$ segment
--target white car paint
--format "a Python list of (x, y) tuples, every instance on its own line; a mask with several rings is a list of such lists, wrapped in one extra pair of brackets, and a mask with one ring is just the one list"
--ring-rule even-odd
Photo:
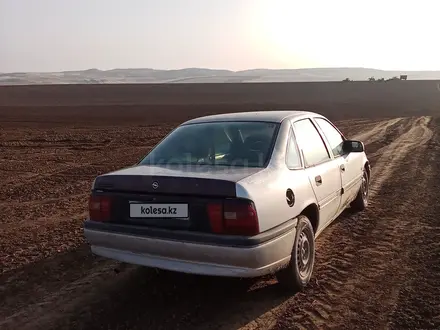
[[(316, 237), (354, 200), (360, 188), (363, 170), (369, 166), (367, 157), (364, 152), (351, 153), (347, 155), (332, 155), (330, 145), (316, 121), (316, 118), (327, 119), (317, 113), (300, 111), (263, 111), (259, 112), (238, 113), (209, 116), (194, 119), (181, 124), (188, 125), (216, 121), (267, 121), (281, 124), (269, 163), (265, 168), (234, 168), (204, 167), (197, 170), (177, 167), (143, 166), (135, 166), (106, 174), (106, 176), (117, 175), (164, 175), (172, 177), (209, 178), (235, 182), (236, 197), (249, 199), (254, 202), (258, 216), (260, 232), (264, 233), (283, 225), (290, 220), (294, 221), (306, 208), (315, 205), (319, 213), (317, 221), (313, 223)], [(182, 242), (160, 238), (141, 237), (128, 234), (85, 227), (85, 235), (95, 254), (122, 261), (146, 266), (198, 274), (227, 276), (253, 277), (270, 273), (289, 262), (296, 230), (294, 225), (280, 236), (273, 240), (252, 248), (248, 248), (191, 242)], [(286, 163), (288, 140), (300, 134), (295, 128), (295, 123), (301, 120), (311, 120), (323, 138), (323, 142), (329, 153), (328, 160), (312, 166), (306, 164), (303, 152), (308, 143), (299, 144), (295, 146), (300, 156), (300, 163), (296, 166), (289, 168)], [(286, 200), (286, 192), (289, 188), (293, 191), (295, 198), (294, 204), (289, 206)], [(322, 183), (318, 184), (315, 179), (320, 176)]]

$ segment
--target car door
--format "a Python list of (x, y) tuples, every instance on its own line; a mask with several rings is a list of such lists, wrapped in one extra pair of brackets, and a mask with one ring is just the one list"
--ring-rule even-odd
[(334, 160), (326, 146), (322, 137), (313, 122), (308, 118), (292, 122), (295, 135), (304, 163), (305, 169), (314, 192), (318, 205), (320, 213), (319, 230), (336, 216), (340, 207), (342, 182), (341, 184), (341, 176), (338, 162)]
[(362, 162), (362, 153), (356, 153), (344, 154), (342, 150), (342, 144), (345, 139), (341, 132), (329, 121), (327, 119), (320, 117), (315, 117), (314, 120), (324, 136), (336, 162), (337, 162), (341, 173), (342, 191), (341, 203), (340, 208), (343, 209), (354, 199), (359, 189), (361, 183), (363, 163)]

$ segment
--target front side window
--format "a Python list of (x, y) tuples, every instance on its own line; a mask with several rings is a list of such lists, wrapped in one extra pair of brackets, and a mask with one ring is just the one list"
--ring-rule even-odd
[(339, 132), (326, 120), (321, 118), (315, 118), (315, 120), (323, 132), (331, 148), (334, 155), (337, 156), (342, 155), (342, 147), (344, 139), (343, 138)]
[(303, 152), (304, 159), (307, 166), (311, 166), (319, 164), (325, 161), (331, 159), (328, 153), (324, 143), (319, 133), (316, 128), (310, 120), (311, 119), (305, 119), (297, 121), (293, 125), (295, 130), (295, 134), (298, 144), (300, 148)]
[(154, 148), (140, 163), (140, 165), (210, 165), (264, 167), (271, 155), (274, 143), (278, 130), (279, 124), (262, 122), (210, 122), (208, 123), (201, 123), (184, 125), (180, 126), (171, 133)]

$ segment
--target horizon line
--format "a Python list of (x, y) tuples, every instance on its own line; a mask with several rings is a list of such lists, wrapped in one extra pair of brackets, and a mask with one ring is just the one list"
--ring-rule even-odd
[(224, 69), (218, 68), (196, 67), (185, 67), (173, 69), (159, 69), (144, 67), (125, 67), (117, 67), (115, 68), (107, 69), (103, 69), (93, 68), (72, 70), (50, 71), (20, 71), (4, 72), (0, 72), (1, 75), (8, 74), (44, 74), (61, 73), (76, 72), (95, 71), (106, 72), (118, 70), (140, 70), (163, 71), (172, 71), (195, 70), (225, 71), (233, 73), (237, 73), (249, 71), (256, 71), (260, 70), (273, 71), (287, 71), (310, 70), (329, 70), (333, 69), (340, 70), (347, 70), (351, 69), (354, 70), (358, 69), (363, 70), (372, 70), (386, 72), (408, 72), (406, 73), (415, 72), (440, 72), (440, 70), (412, 70), (390, 69), (381, 69), (366, 67), (315, 67), (293, 68), (275, 69), (277, 68), (254, 68), (239, 70)]

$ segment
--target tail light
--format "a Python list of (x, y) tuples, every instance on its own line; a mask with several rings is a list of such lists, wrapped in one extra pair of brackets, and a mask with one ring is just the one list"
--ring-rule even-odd
[(212, 232), (215, 233), (219, 234), (223, 233), (224, 228), (223, 223), (223, 207), (221, 203), (216, 204), (212, 203), (213, 204), (208, 204), (207, 208), (208, 214), (210, 220), (211, 228)]
[(251, 201), (238, 199), (236, 200), (226, 200), (222, 203), (212, 203), (207, 206), (207, 209), (213, 233), (222, 234), (252, 236), (259, 233), (259, 226), (257, 213), (254, 205)]
[(90, 220), (95, 221), (103, 222), (108, 221), (110, 220), (111, 208), (111, 200), (109, 197), (105, 196), (97, 196), (91, 195), (89, 199), (89, 216)]

